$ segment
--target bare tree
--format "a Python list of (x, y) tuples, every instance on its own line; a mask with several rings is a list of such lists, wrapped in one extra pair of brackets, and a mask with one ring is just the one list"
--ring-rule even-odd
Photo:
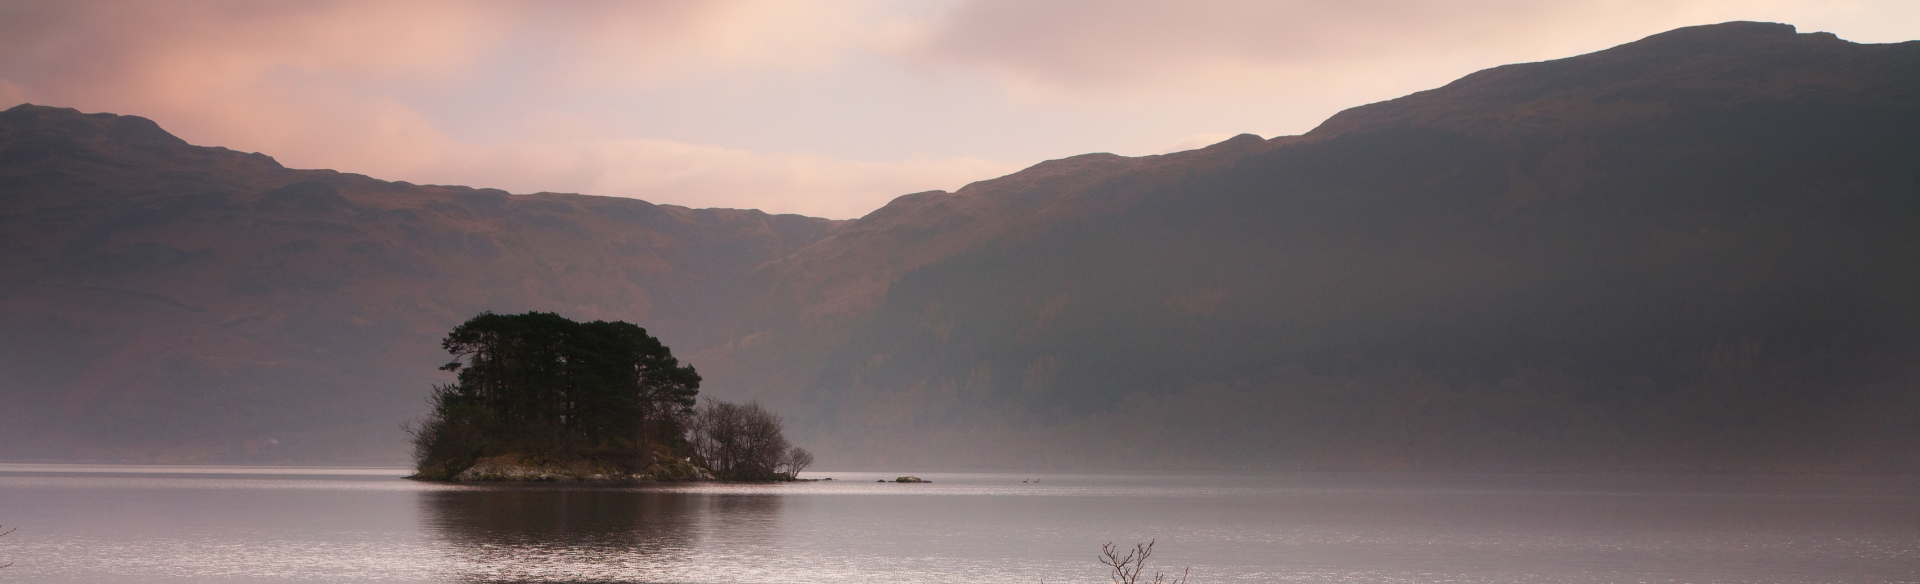
[(744, 480), (767, 480), (781, 478), (781, 471), (788, 459), (790, 445), (782, 434), (783, 424), (779, 416), (768, 411), (757, 402), (742, 404), (709, 400), (694, 413), (693, 444), (696, 451), (707, 463), (710, 469), (724, 478)]
[(723, 474), (730, 474), (738, 467), (742, 466), (746, 455), (743, 436), (746, 432), (744, 406), (727, 402), (708, 400), (699, 407), (694, 416), (692, 432), (692, 442), (697, 454), (703, 458), (710, 470)]
[[(1097, 557), (1100, 562), (1112, 569), (1111, 579), (1116, 584), (1139, 584), (1145, 571), (1147, 559), (1152, 554), (1155, 540), (1142, 544), (1138, 544), (1123, 556), (1120, 548), (1111, 542), (1104, 544), (1101, 555)], [(1170, 584), (1185, 584), (1190, 568), (1184, 569), (1176, 580), (1172, 580)], [(1154, 584), (1163, 584), (1166, 574), (1155, 572), (1151, 581), (1145, 581)]]
[(790, 478), (797, 478), (799, 473), (814, 462), (814, 458), (811, 453), (803, 448), (796, 446), (788, 451), (782, 462), (784, 474)]
[[(0, 537), (3, 537), (14, 532), (18, 528), (12, 528), (14, 529), (9, 529), (4, 532), (0, 532)], [(4, 568), (12, 566), (13, 562), (9, 562), (5, 564), (0, 564), (0, 568)]]

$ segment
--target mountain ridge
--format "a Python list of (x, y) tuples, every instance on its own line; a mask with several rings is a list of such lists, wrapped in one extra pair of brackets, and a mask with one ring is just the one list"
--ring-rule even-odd
[[(188, 145), (143, 118), (23, 105), (0, 113), (0, 182), (6, 276), (0, 300), (16, 329), (4, 339), (0, 368), (33, 386), (9, 388), (30, 404), (5, 421), (18, 457), (38, 450), (71, 457), (137, 456), (142, 441), (166, 445), (144, 455), (154, 460), (309, 458), (339, 451), (393, 461), (401, 451), (397, 426), (439, 376), (433, 372), (438, 335), (481, 310), (562, 309), (577, 317), (638, 320), (685, 343), (711, 331), (701, 323), (739, 303), (753, 269), (815, 240), (840, 222), (743, 210), (690, 209), (627, 199), (548, 193), (512, 196), (504, 191), (388, 182), (335, 171), (286, 169), (264, 155)], [(166, 397), (204, 393), (213, 401), (183, 408)], [(302, 420), (309, 412), (325, 412), (320, 421)]]
[(284, 169), (265, 156), (216, 149), (183, 154), (145, 119), (68, 112), (101, 146), (15, 137), (14, 109), (0, 114), (1, 312), (17, 327), (0, 341), (0, 374), (32, 381), (7, 427), (10, 452), (140, 460), (319, 460), (343, 451), (371, 457), (434, 381), (432, 339), (469, 312), (540, 310), (642, 323), (701, 370), (713, 395), (759, 398), (788, 415), (794, 436), (840, 467), (1897, 471), (1920, 469), (1920, 369), (1920, 229), (1920, 51), (1920, 42), (1863, 46), (1766, 22), (1684, 28), (1585, 56), (1491, 68), (1433, 90), (1345, 110), (1301, 137), (1240, 136), (1205, 149), (1142, 158), (1089, 153), (959, 188), (906, 195), (852, 222), (678, 207), (594, 197), (387, 183), (356, 175)]
[[(1043, 246), (1007, 235), (921, 261), (897, 261), (952, 212), (919, 198), (876, 213), (837, 238), (867, 237), (866, 247), (893, 252), (839, 268), (867, 275), (869, 312), (757, 332), (763, 356), (728, 355), (735, 362), (779, 363), (783, 375), (752, 377), (826, 434), (846, 437), (828, 448), (890, 463), (1125, 467), (1180, 464), (1306, 468), (1551, 469), (1805, 469), (1900, 465), (1875, 450), (1912, 439), (1912, 426), (1881, 420), (1873, 440), (1745, 435), (1732, 423), (1832, 428), (1869, 410), (1912, 411), (1913, 371), (1897, 355), (1913, 355), (1915, 340), (1893, 323), (1916, 323), (1915, 289), (1913, 229), (1914, 132), (1920, 132), (1920, 43), (1859, 45), (1764, 22), (1685, 28), (1586, 56), (1494, 68), (1434, 90), (1346, 110), (1306, 135), (1276, 138), (1207, 170), (1156, 177), (1114, 157), (1080, 157), (1047, 163), (1093, 172), (1075, 188), (1115, 205), (1047, 219)], [(1550, 432), (1508, 407), (1495, 424), (1461, 419), (1507, 407), (1474, 400), (1529, 385), (1550, 391), (1537, 414), (1562, 424), (1612, 429)], [(1022, 200), (1071, 200), (1070, 188), (1021, 185), (1018, 172), (995, 185), (1000, 225), (1042, 225)], [(1717, 410), (1740, 385), (1775, 405), (1733, 414)], [(1444, 413), (1381, 413), (1368, 400), (1429, 402)], [(1207, 409), (1263, 413), (1272, 423), (1213, 428), (1243, 415)], [(1397, 437), (1426, 426), (1436, 445)], [(1711, 373), (1731, 357), (1753, 371)], [(1375, 433), (1321, 426), (1325, 418)], [(915, 238), (885, 239), (898, 225)], [(1793, 407), (1821, 421), (1790, 420)], [(1585, 394), (1624, 396), (1610, 405)], [(1115, 434), (1103, 424), (1143, 428)]]

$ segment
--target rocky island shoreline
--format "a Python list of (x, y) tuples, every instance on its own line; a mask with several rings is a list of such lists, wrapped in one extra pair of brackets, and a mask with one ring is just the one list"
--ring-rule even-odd
[(511, 456), (497, 456), (480, 459), (471, 466), (448, 478), (440, 479), (415, 475), (408, 477), (417, 480), (441, 480), (449, 482), (691, 482), (720, 480), (707, 469), (687, 461), (656, 463), (638, 472), (629, 472), (616, 468), (579, 461), (568, 463), (534, 462)]

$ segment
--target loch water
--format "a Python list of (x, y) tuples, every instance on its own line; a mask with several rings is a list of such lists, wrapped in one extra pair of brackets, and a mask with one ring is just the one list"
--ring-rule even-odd
[(1150, 567), (1173, 573), (1190, 566), (1192, 584), (1256, 582), (1920, 582), (1920, 478), (1875, 476), (1382, 474), (1378, 473), (1190, 474), (919, 473), (929, 484), (877, 483), (900, 473), (807, 472), (826, 481), (781, 484), (533, 485), (466, 486), (406, 481), (401, 469), (0, 464), (0, 525), (19, 530), (0, 539), (0, 582), (685, 582), (690, 583), (1107, 582), (1106, 570), (1094, 560), (1103, 543), (1157, 541)]

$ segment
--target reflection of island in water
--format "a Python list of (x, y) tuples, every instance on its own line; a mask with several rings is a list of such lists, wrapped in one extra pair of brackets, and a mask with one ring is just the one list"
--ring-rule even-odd
[(599, 487), (572, 485), (519, 485), (425, 492), (420, 499), (426, 528), (444, 541), (460, 571), (450, 577), (468, 581), (520, 581), (539, 582), (652, 580), (673, 567), (682, 568), (699, 553), (702, 542), (734, 547), (774, 536), (781, 504), (777, 495), (699, 493), (664, 489)]

